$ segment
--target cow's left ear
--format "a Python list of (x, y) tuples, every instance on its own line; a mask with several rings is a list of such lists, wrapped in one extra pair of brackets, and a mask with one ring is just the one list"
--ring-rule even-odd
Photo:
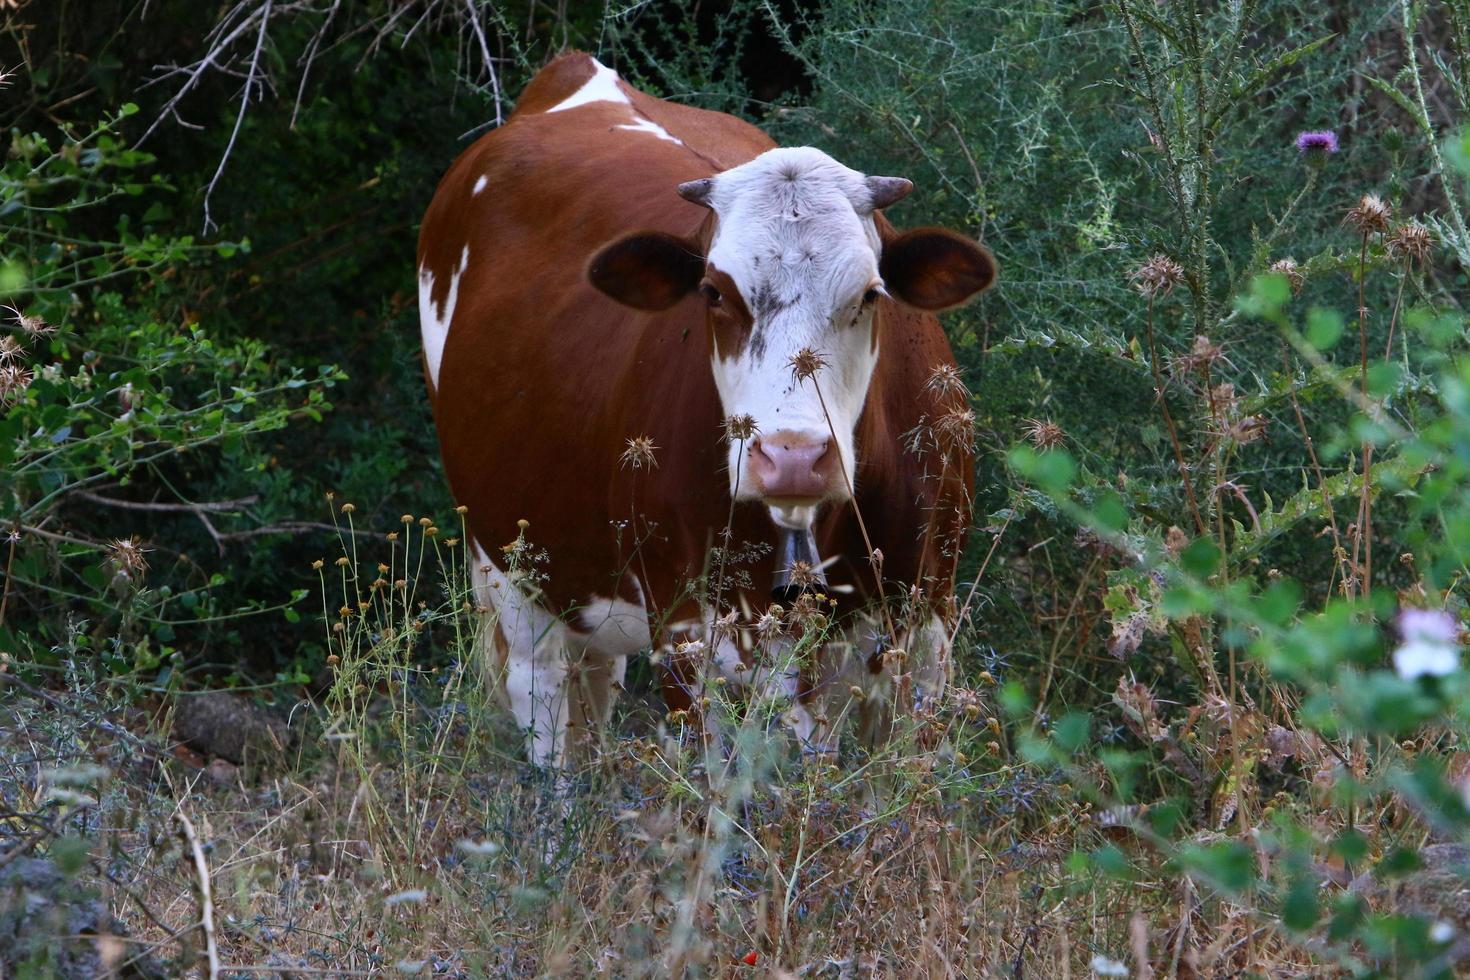
[(623, 304), (640, 310), (659, 311), (667, 309), (696, 289), (704, 274), (705, 259), (693, 242), (663, 232), (638, 232), (611, 242), (593, 256), (587, 268), (588, 279), (600, 291)]
[(988, 250), (964, 236), (943, 228), (922, 228), (907, 231), (884, 243), (879, 265), (880, 273), (889, 292), (907, 304), (926, 311), (939, 311), (963, 304), (991, 285), (996, 277), (996, 263)]

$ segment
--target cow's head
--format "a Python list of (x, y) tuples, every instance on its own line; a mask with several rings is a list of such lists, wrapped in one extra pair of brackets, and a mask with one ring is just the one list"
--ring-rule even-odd
[(697, 292), (705, 306), (712, 340), (712, 372), (727, 419), (753, 418), (755, 434), (730, 440), (729, 472), (735, 498), (765, 502), (780, 525), (809, 526), (821, 502), (848, 498), (855, 472), (854, 433), (878, 358), (877, 310), (894, 299), (931, 312), (962, 304), (992, 283), (996, 270), (989, 252), (962, 236), (942, 229), (917, 229), (881, 242), (873, 212), (903, 198), (913, 186), (903, 178), (865, 177), (812, 148), (773, 149), (739, 167), (677, 187), (680, 195), (715, 212), (709, 246), (661, 232), (636, 233), (607, 244), (593, 257), (587, 273), (595, 287), (624, 304), (644, 310), (664, 310)]

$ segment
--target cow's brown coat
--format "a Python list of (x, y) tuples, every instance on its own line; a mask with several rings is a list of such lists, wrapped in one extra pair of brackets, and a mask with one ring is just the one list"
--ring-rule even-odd
[[(681, 140), (683, 145), (616, 127), (631, 122), (629, 105), (599, 101), (547, 114), (591, 78), (596, 62), (572, 52), (538, 73), (507, 123), (474, 143), (444, 176), (421, 228), (418, 262), (434, 276), (433, 300), (442, 305), (465, 246), (469, 253), (436, 384), (429, 386), (446, 472), (455, 499), (468, 506), (469, 529), (492, 558), (517, 535), (517, 520), (529, 520), (528, 538), (549, 555), (542, 601), (557, 614), (572, 614), (593, 595), (635, 598), (627, 572), (640, 579), (655, 622), (698, 616), (685, 586), (701, 572), (731, 510), (720, 402), (710, 373), (711, 328), (698, 292), (660, 313), (638, 312), (613, 301), (589, 285), (586, 266), (599, 247), (633, 230), (657, 230), (708, 245), (712, 213), (677, 196), (676, 186), (740, 164), (775, 146), (765, 133), (731, 116), (663, 102), (620, 83), (635, 112)], [(929, 607), (945, 608), (970, 512), (971, 462), (966, 448), (941, 472), (938, 454), (908, 452), (904, 435), (964, 406), (962, 396), (925, 389), (934, 368), (955, 362), (936, 317), (880, 297), (876, 317), (880, 356), (857, 432), (856, 495), (893, 596), (919, 586)], [(861, 535), (850, 504), (826, 509), (816, 529), (822, 555), (839, 557), (828, 579), (855, 589), (839, 597), (842, 614), (858, 609), (875, 590)], [(734, 541), (772, 542), (774, 529), (761, 506), (743, 503), (735, 509)], [(657, 468), (634, 470), (619, 461), (627, 439), (644, 435), (656, 445)], [(756, 587), (747, 600), (761, 610), (772, 570), (767, 559), (746, 569)], [(898, 234), (880, 213), (876, 223), (885, 242)], [(671, 703), (683, 701), (679, 685), (668, 685)], [(716, 324), (716, 331), (739, 330), (739, 323)], [(742, 303), (731, 316), (749, 320)]]

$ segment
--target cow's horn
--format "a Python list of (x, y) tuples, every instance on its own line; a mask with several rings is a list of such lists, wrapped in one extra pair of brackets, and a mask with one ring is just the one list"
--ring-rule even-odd
[(881, 176), (868, 176), (866, 181), (871, 194), (873, 210), (886, 208), (904, 199), (913, 190), (913, 182), (905, 178)]
[(710, 203), (709, 199), (714, 186), (714, 178), (703, 178), (681, 183), (677, 189), (679, 196), (688, 201), (702, 206), (709, 207)]

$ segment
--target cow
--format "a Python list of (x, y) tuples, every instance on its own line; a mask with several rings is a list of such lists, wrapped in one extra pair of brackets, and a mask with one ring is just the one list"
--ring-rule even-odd
[[(898, 232), (881, 213), (911, 191), (910, 180), (855, 172), (814, 147), (779, 147), (761, 130), (729, 115), (663, 101), (637, 90), (591, 56), (570, 51), (534, 76), (508, 120), (470, 146), (443, 176), (422, 223), (417, 259), (424, 370), (450, 490), (466, 511), (473, 589), (485, 621), (480, 642), (537, 765), (563, 770), (573, 749), (605, 727), (631, 654), (652, 652), (670, 711), (697, 715), (711, 686), (776, 693), (803, 750), (831, 751), (836, 731), (823, 699), (849, 692), (845, 670), (918, 698), (937, 698), (948, 677), (957, 561), (970, 516), (972, 414), (937, 312), (964, 304), (993, 283), (997, 269), (989, 252), (963, 235), (937, 227)], [(830, 654), (760, 664), (752, 653), (763, 637), (794, 637), (793, 603), (824, 624)], [(787, 605), (771, 607), (767, 583), (775, 572)]]

